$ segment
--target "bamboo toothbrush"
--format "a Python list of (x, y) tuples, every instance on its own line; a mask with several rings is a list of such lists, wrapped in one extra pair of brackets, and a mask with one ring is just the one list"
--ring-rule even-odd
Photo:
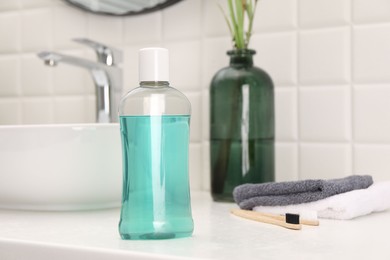
[(300, 230), (301, 228), (301, 224), (299, 224), (299, 216), (300, 215), (287, 213), (285, 217), (281, 216), (283, 217), (283, 219), (279, 219), (272, 217), (265, 216), (253, 211), (237, 209), (233, 209), (232, 208), (231, 213), (237, 216), (256, 221), (275, 225), (295, 230)]
[[(300, 214), (299, 223), (303, 225), (318, 226), (319, 226), (319, 221), (317, 217), (317, 215), (315, 211), (301, 211)], [(253, 211), (257, 214), (268, 217), (273, 218), (280, 220), (285, 221), (286, 217), (285, 215), (280, 215), (269, 213)]]

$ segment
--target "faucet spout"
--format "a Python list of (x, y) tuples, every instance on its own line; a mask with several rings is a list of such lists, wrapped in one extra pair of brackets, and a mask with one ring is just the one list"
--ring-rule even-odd
[(101, 63), (96, 62), (81, 58), (62, 54), (54, 52), (44, 51), (42, 51), (37, 54), (40, 59), (44, 60), (45, 64), (48, 64), (56, 66), (59, 63), (65, 63), (76, 66), (85, 68), (90, 70), (95, 69), (100, 69), (104, 70), (107, 66)]
[(96, 88), (97, 123), (101, 123), (118, 122), (116, 112), (122, 89), (122, 72), (120, 68), (115, 66), (112, 64), (106, 64), (72, 56), (62, 54), (54, 52), (42, 51), (36, 55), (43, 60), (46, 65), (54, 67), (60, 63), (81, 67), (88, 70), (90, 72), (95, 84)]

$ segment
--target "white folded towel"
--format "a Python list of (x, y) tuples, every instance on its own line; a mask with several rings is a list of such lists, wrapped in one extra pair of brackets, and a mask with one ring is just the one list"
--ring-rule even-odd
[(369, 214), (373, 212), (378, 212), (386, 210), (390, 208), (390, 181), (375, 183), (366, 189), (355, 190), (348, 192), (336, 195), (320, 200), (313, 202), (300, 204), (281, 206), (258, 206), (252, 209), (255, 211), (279, 214), (291, 213), (298, 214), (306, 213), (316, 211), (318, 218), (337, 219), (350, 219)]

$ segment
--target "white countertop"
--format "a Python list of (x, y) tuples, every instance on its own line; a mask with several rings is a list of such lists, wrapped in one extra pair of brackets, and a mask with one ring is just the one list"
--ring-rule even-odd
[(208, 193), (198, 193), (192, 192), (192, 199), (193, 216), (195, 224), (195, 230), (192, 238), (151, 241), (125, 241), (120, 239), (117, 228), (119, 217), (119, 209), (78, 212), (41, 212), (0, 210), (0, 260), (21, 259), (38, 260), (89, 259), (99, 260), (108, 259), (112, 260), (121, 259), (286, 259), (390, 259), (390, 246), (388, 238), (390, 234), (390, 211), (378, 213), (348, 221), (322, 220), (319, 227), (313, 227), (303, 226), (302, 230), (296, 231), (266, 224), (249, 221), (230, 215), (229, 210), (237, 205), (226, 203), (213, 203)]

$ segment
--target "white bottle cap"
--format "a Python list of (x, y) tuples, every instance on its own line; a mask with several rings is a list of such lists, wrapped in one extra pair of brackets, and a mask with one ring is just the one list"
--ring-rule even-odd
[(167, 49), (163, 48), (144, 48), (139, 50), (139, 82), (146, 81), (169, 81), (169, 54)]

